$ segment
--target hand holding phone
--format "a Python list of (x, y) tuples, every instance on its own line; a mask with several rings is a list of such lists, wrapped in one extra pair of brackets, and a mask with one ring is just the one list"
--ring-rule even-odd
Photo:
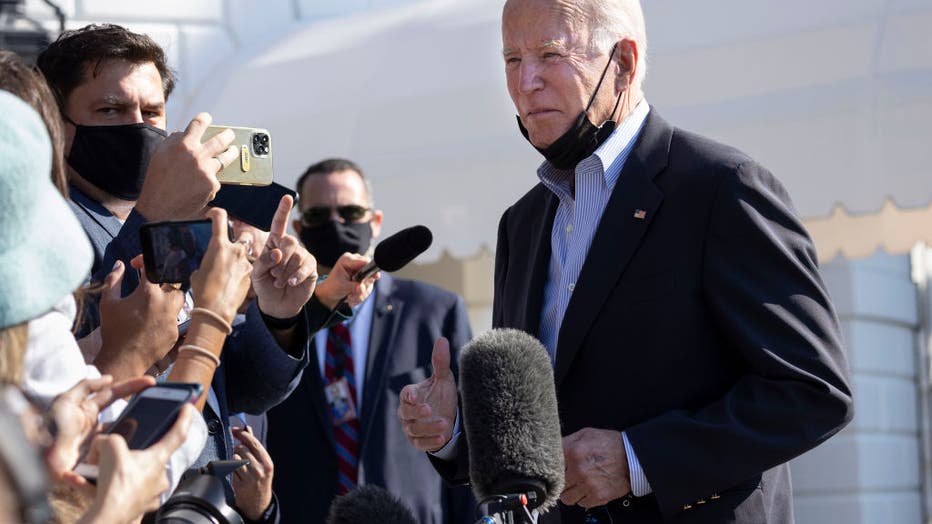
[[(104, 433), (122, 436), (129, 450), (144, 450), (161, 439), (174, 424), (182, 407), (197, 400), (203, 392), (203, 386), (195, 383), (167, 383), (149, 387), (136, 394), (129, 402), (118, 418)], [(96, 465), (84, 463), (86, 455), (75, 468), (76, 473), (90, 480), (96, 478), (97, 469)]]
[[(93, 467), (99, 475), (94, 503), (84, 516), (88, 521), (113, 522), (135, 522), (146, 512), (156, 509), (161, 495), (170, 488), (165, 468), (171, 456), (186, 440), (189, 429), (194, 417), (198, 416), (194, 408), (186, 405), (179, 410), (177, 420), (160, 440), (144, 450), (130, 450), (122, 437), (115, 435), (97, 435), (92, 444), (100, 460), (99, 465)], [(68, 478), (71, 484), (79, 488), (86, 486), (89, 482), (73, 473)]]
[(229, 224), (226, 213), (223, 209), (212, 208), (206, 213), (210, 218), (213, 234), (200, 267), (191, 277), (191, 287), (195, 307), (207, 309), (218, 314), (229, 322), (233, 320), (238, 309), (244, 300), (250, 284), (249, 276), (253, 268), (248, 259), (245, 246), (239, 243), (233, 243), (225, 237)]
[(149, 163), (141, 191), (134, 209), (150, 221), (187, 219), (200, 216), (206, 203), (221, 187), (216, 176), (221, 167), (229, 165), (236, 161), (240, 152), (236, 146), (231, 145), (235, 138), (234, 131), (223, 131), (206, 140), (202, 137), (213, 119), (208, 113), (199, 113), (182, 132), (174, 132), (158, 146)]
[(152, 364), (164, 358), (178, 338), (177, 327), (177, 316), (184, 303), (184, 293), (171, 287), (151, 283), (145, 274), (138, 286), (127, 296), (121, 296), (122, 280), (125, 272), (143, 268), (142, 255), (130, 261), (131, 268), (119, 262), (105, 280), (99, 303), (100, 315), (100, 335), (102, 342), (99, 352), (94, 356), (94, 363), (102, 373), (111, 374), (118, 380), (137, 376), (144, 373)]
[(217, 173), (217, 180), (222, 184), (253, 185), (264, 186), (269, 184), (273, 181), (272, 158), (272, 146), (271, 135), (268, 130), (259, 128), (220, 126), (209, 126), (201, 139), (205, 142), (209, 140), (228, 129), (233, 131), (235, 137), (233, 143), (239, 154), (238, 158)]
[(114, 384), (112, 376), (104, 376), (96, 379), (85, 379), (64, 393), (55, 398), (48, 413), (56, 428), (55, 439), (46, 454), (46, 461), (54, 477), (59, 477), (73, 468), (86, 451), (82, 448), (98, 429), (98, 414), (119, 398), (136, 393), (154, 385), (155, 381), (152, 377), (138, 377)]

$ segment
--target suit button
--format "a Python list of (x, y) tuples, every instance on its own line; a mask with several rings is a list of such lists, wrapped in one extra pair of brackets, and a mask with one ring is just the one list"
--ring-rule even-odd
[(692, 508), (692, 505), (687, 504), (683, 506), (683, 510), (688, 510)]
[(720, 498), (721, 497), (717, 494), (711, 494), (713, 495), (709, 498), (712, 500), (716, 500)]
[(207, 430), (210, 435), (214, 435), (218, 433), (221, 429), (221, 425), (220, 421), (215, 419), (211, 419), (207, 424)]
[(626, 508), (630, 507), (631, 503), (631, 500), (628, 498), (626, 498), (622, 500), (622, 506)]
[(707, 502), (703, 499), (701, 499), (697, 501), (696, 504), (701, 505), (706, 503)]

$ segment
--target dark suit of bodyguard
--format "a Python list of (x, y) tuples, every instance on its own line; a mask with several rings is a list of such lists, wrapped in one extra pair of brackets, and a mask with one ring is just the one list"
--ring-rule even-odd
[[(648, 107), (639, 88), (644, 75), (645, 30), (638, 0), (568, 2), (559, 0), (508, 0), (502, 19), (507, 83), (526, 137), (548, 158), (538, 173), (542, 181), (505, 212), (500, 223), (496, 259), (493, 325), (537, 333), (554, 358), (554, 371), (564, 443), (567, 482), (558, 510), (545, 515), (542, 522), (583, 522), (586, 511), (598, 522), (785, 523), (794, 521), (788, 460), (825, 441), (852, 418), (852, 400), (836, 316), (818, 272), (815, 251), (782, 186), (770, 173), (741, 152), (673, 127)], [(436, 461), (440, 471), (451, 480), (466, 480), (465, 445), (458, 443), (457, 461)], [(424, 426), (409, 418), (405, 430), (416, 446)]]
[[(471, 523), (475, 521), (474, 504), (468, 488), (446, 486), (423, 454), (407, 445), (396, 417), (400, 389), (409, 383), (419, 381), (430, 374), (430, 349), (433, 339), (439, 336), (449, 337), (453, 347), (462, 347), (471, 337), (465, 306), (458, 296), (430, 285), (383, 275), (369, 300), (374, 300), (361, 415), (360, 461), (367, 483), (383, 487), (402, 500), (422, 523)], [(297, 388), (286, 401), (269, 412), (269, 450), (276, 464), (275, 491), (282, 505), (283, 522), (322, 522), (337, 491), (337, 465), (332, 426), (324, 395), (321, 373), (316, 369), (307, 369)]]
[[(428, 284), (384, 275), (375, 284), (372, 296), (356, 308), (353, 318), (344, 322), (350, 354), (343, 357), (346, 382), (351, 384), (350, 398), (362, 398), (351, 424), (335, 423), (328, 397), (333, 398), (333, 386), (339, 383), (340, 330), (336, 325), (317, 335), (311, 346), (311, 362), (293, 395), (269, 413), (269, 451), (276, 465), (275, 490), (281, 502), (283, 522), (323, 522), (334, 497), (360, 484), (380, 485), (402, 500), (422, 524), (475, 523), (475, 503), (468, 488), (446, 486), (423, 454), (405, 444), (405, 437), (396, 418), (400, 390), (409, 383), (422, 380), (430, 374), (431, 359), (430, 344), (437, 337), (447, 337), (455, 349), (463, 346), (472, 336), (462, 298)], [(348, 159), (332, 158), (312, 164), (297, 181), (302, 218), (292, 224), (307, 249), (316, 257), (322, 274), (327, 274), (342, 252), (365, 253), (381, 232), (382, 211), (374, 208), (371, 190), (361, 167)]]

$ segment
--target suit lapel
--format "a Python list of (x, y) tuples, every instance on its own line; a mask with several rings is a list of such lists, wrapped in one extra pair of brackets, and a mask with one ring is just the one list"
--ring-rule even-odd
[(362, 457), (368, 441), (368, 436), (374, 423), (376, 414), (373, 407), (378, 405), (380, 396), (385, 390), (385, 371), (397, 322), (402, 313), (404, 303), (392, 294), (393, 280), (389, 275), (384, 274), (375, 284), (373, 312), (367, 355), (364, 394), (361, 412), (360, 431), (360, 456)]
[(530, 256), (531, 264), (529, 275), (530, 280), (527, 288), (523, 324), (523, 330), (537, 337), (539, 330), (544, 291), (547, 279), (551, 254), (551, 233), (558, 203), (558, 199), (550, 190), (544, 192), (545, 197), (544, 206), (547, 210), (544, 220), (535, 221), (531, 227), (531, 232), (528, 238), (529, 243), (527, 252)]
[(651, 109), (637, 143), (627, 159), (601, 219), (564, 317), (559, 334), (555, 371), (555, 379), (558, 386), (565, 377), (592, 323), (627, 266), (662, 202), (663, 195), (653, 182), (654, 176), (666, 167), (673, 129)]

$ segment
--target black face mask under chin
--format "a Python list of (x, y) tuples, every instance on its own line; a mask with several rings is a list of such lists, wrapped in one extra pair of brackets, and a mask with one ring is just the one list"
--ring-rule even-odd
[(121, 199), (131, 201), (136, 200), (139, 196), (151, 157), (155, 150), (167, 135), (165, 131), (145, 123), (107, 126), (86, 126), (74, 124), (67, 116), (65, 120), (75, 126), (75, 132), (67, 162), (83, 179), (109, 194)]
[[(610, 119), (605, 121), (600, 127), (595, 126), (589, 119), (588, 112), (598, 93), (612, 60), (615, 50), (613, 45), (609, 58), (596, 87), (586, 107), (575, 120), (567, 131), (548, 147), (544, 148), (535, 147), (556, 169), (567, 170), (573, 169), (582, 160), (593, 154), (598, 147), (613, 133), (617, 123)], [(522, 135), (530, 142), (529, 133), (518, 115), (517, 120)], [(621, 98), (620, 93), (611, 115), (616, 112)]]

